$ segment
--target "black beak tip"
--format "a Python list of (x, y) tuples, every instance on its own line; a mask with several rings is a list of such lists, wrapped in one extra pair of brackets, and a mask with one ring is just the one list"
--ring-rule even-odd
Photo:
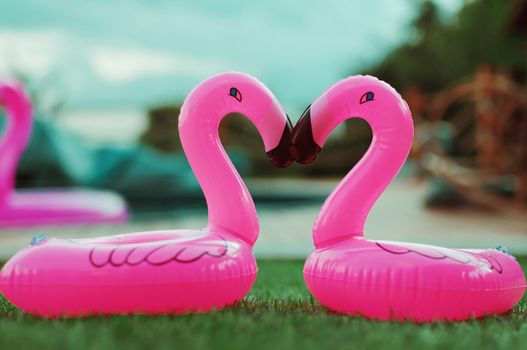
[(280, 168), (286, 168), (292, 164), (294, 160), (292, 157), (291, 141), (291, 137), (293, 129), (290, 121), (287, 115), (287, 122), (280, 140), (279, 144), (273, 149), (267, 153), (273, 166)]
[(304, 112), (294, 129), (291, 138), (292, 146), (291, 153), (294, 160), (301, 164), (309, 164), (315, 160), (318, 152), (320, 152), (321, 148), (315, 141), (313, 137), (310, 113), (310, 105)]
[(298, 163), (305, 165), (309, 164), (315, 161), (317, 156), (318, 151), (306, 152), (299, 152), (297, 148), (293, 146), (291, 150), (292, 156), (294, 160)]
[(293, 162), (293, 158), (292, 160), (290, 157), (287, 159), (283, 159), (272, 157), (270, 160), (273, 166), (277, 167), (278, 168), (286, 168), (290, 166)]

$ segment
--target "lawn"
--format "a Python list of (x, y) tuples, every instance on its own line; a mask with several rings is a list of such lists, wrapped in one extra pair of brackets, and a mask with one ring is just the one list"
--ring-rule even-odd
[[(365, 319), (334, 314), (320, 306), (312, 299), (303, 282), (301, 261), (259, 260), (260, 272), (256, 283), (250, 294), (236, 306), (208, 314), (151, 317), (145, 316), (94, 317), (83, 319), (44, 320), (27, 316), (2, 299), (0, 326), (0, 349), (19, 349), (23, 347), (39, 349), (173, 349), (274, 349), (359, 349), (363, 348), (418, 349), (434, 348), (457, 349), (521, 349), (527, 344), (527, 302), (526, 297), (511, 313), (502, 316), (451, 324), (436, 323), (420, 325), (371, 321)], [(521, 266), (527, 267), (527, 258), (523, 258)]]

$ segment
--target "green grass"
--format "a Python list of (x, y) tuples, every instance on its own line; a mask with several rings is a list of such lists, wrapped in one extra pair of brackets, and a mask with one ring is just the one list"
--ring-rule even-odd
[[(211, 349), (360, 349), (364, 348), (417, 349), (433, 348), (450, 349), (521, 349), (527, 345), (527, 302), (525, 298), (511, 313), (502, 316), (449, 324), (438, 323), (418, 325), (407, 323), (394, 323), (371, 321), (362, 318), (339, 315), (327, 311), (313, 300), (303, 283), (302, 270), (303, 263), (299, 261), (259, 261), (260, 272), (256, 283), (250, 294), (238, 305), (208, 314), (151, 317), (141, 316), (95, 317), (83, 319), (44, 320), (27, 316), (2, 299), (0, 305), (0, 349), (19, 349), (23, 348), (50, 349)], [(527, 258), (521, 260), (523, 266), (527, 268)]]

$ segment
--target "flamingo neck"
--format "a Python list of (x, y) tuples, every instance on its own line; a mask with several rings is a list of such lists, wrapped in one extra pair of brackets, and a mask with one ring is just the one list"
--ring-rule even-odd
[(252, 246), (256, 240), (259, 232), (259, 223), (254, 203), (246, 186), (227, 155), (220, 141), (218, 129), (223, 117), (236, 111), (227, 109), (225, 105), (218, 106), (213, 103), (201, 103), (192, 108), (183, 108), (180, 117), (180, 134), (182, 145), (189, 162), (205, 196), (208, 208), (208, 228), (226, 231), (238, 237)]
[(5, 94), (1, 100), (1, 105), (5, 108), (6, 120), (3, 133), (0, 137), (0, 203), (5, 203), (8, 199), (14, 190), (16, 171), (18, 161), (28, 142), (31, 133), (32, 121), (30, 104), (22, 95), (18, 96), (11, 93), (9, 95)]
[(413, 127), (402, 118), (399, 125), (388, 128), (377, 128), (370, 123), (373, 135), (371, 145), (363, 157), (335, 188), (325, 202), (316, 220), (313, 231), (314, 244), (318, 248), (355, 237), (363, 237), (366, 219), (373, 205), (401, 168), (409, 153), (413, 137)]

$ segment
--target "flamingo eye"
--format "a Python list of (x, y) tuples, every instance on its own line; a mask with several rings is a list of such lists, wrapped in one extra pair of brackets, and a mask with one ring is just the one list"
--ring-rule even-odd
[(363, 94), (360, 99), (360, 104), (361, 104), (374, 100), (374, 93), (370, 91)]
[(231, 87), (229, 93), (229, 95), (233, 97), (240, 102), (242, 101), (242, 97), (240, 92), (237, 88), (233, 87)]

